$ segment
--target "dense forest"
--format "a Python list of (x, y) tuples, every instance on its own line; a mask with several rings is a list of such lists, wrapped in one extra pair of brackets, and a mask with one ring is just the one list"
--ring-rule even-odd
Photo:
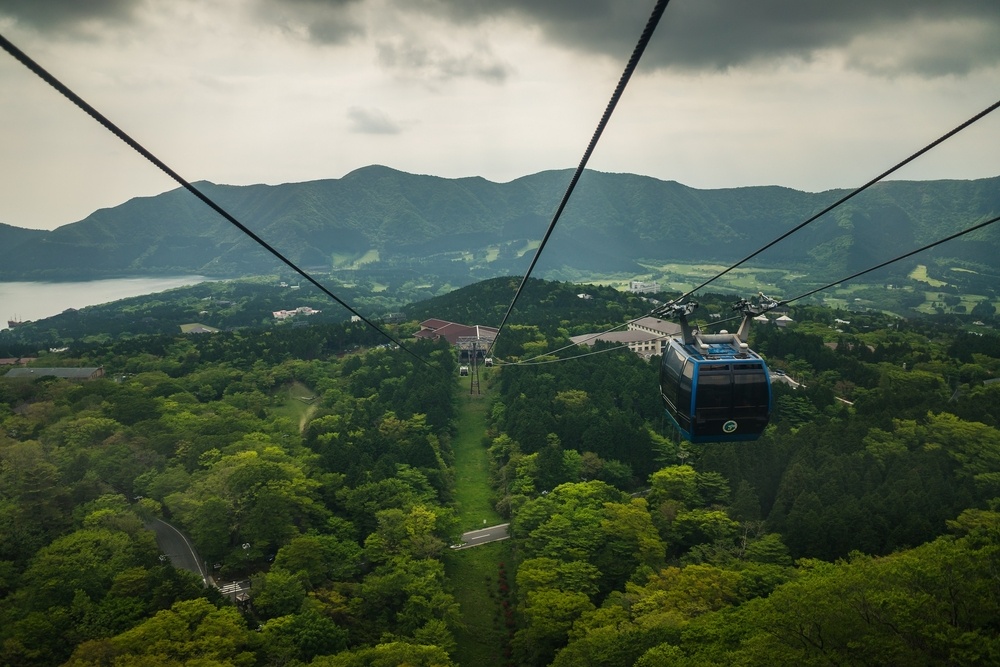
[[(382, 347), (338, 360), (332, 353), (351, 341), (370, 345), (371, 334), (360, 327), (331, 326), (288, 330), (282, 337), (250, 332), (194, 337), (163, 337), (86, 347), (82, 356), (65, 363), (101, 363), (115, 376), (78, 385), (53, 379), (3, 383), (0, 557), (3, 561), (0, 663), (13, 665), (90, 664), (189, 664), (197, 656), (209, 664), (287, 664), (333, 653), (360, 654), (377, 646), (387, 655), (447, 655), (428, 646), (450, 647), (454, 608), (437, 555), (454, 535), (448, 441), (454, 359), (448, 349), (423, 343), (413, 349), (434, 368)], [(163, 563), (152, 535), (143, 524), (160, 515), (186, 530), (218, 579), (252, 578), (253, 608), (238, 610), (192, 576)], [(281, 404), (315, 398), (316, 416), (301, 426)], [(281, 390), (295, 383), (297, 398)]]
[[(788, 309), (793, 325), (755, 327), (750, 344), (799, 386), (774, 381), (775, 412), (765, 436), (752, 443), (694, 445), (678, 441), (664, 417), (657, 390), (658, 362), (600, 343), (586, 357), (567, 345), (569, 335), (615, 326), (650, 309), (641, 298), (591, 286), (532, 281), (525, 306), (497, 346), (497, 365), (482, 376), (487, 426), (480, 439), (494, 508), (510, 522), (510, 534), (479, 603), (493, 610), (495, 644), (488, 665), (977, 665), (1000, 663), (1000, 381), (1000, 337), (953, 316), (909, 320), (806, 306)], [(471, 665), (458, 638), (467, 625), (447, 565), (477, 552), (448, 550), (462, 535), (453, 446), (461, 406), (456, 354), (443, 343), (407, 343), (411, 356), (360, 324), (317, 323), (298, 327), (251, 327), (194, 336), (162, 333), (82, 336), (46, 365), (105, 367), (106, 378), (85, 382), (0, 379), (0, 664), (100, 666), (177, 665)], [(401, 337), (428, 315), (470, 323), (489, 318), (505, 282), (491, 281), (407, 309), (408, 322), (390, 328)], [(163, 558), (149, 524), (163, 518), (188, 534), (216, 581), (250, 580), (249, 599), (236, 601)], [(701, 298), (703, 314), (726, 312), (728, 297)]]

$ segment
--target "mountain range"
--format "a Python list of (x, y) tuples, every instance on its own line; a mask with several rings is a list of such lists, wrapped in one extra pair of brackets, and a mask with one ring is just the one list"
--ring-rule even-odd
[[(570, 181), (572, 170), (546, 171), (500, 184), (476, 177), (452, 179), (406, 173), (381, 166), (368, 166), (336, 179), (276, 185), (233, 186), (199, 182), (196, 187), (295, 263), (312, 272), (348, 271), (363, 275), (409, 279), (441, 278), (462, 284), (497, 276), (523, 274)], [(601, 273), (643, 274), (650, 262), (727, 263), (738, 261), (846, 195), (847, 189), (812, 193), (774, 186), (704, 190), (640, 175), (586, 171), (570, 199), (533, 275), (561, 279)], [(0, 224), (0, 280), (71, 280), (140, 275), (193, 274), (224, 277), (277, 272), (281, 263), (188, 192), (181, 188), (151, 197), (136, 198), (48, 232)], [(754, 258), (753, 266), (795, 268), (828, 277), (863, 269), (996, 215), (1000, 209), (1000, 177), (976, 180), (896, 181), (880, 183)], [(1000, 248), (1000, 230), (991, 227), (941, 246), (933, 257), (974, 270), (994, 271)]]

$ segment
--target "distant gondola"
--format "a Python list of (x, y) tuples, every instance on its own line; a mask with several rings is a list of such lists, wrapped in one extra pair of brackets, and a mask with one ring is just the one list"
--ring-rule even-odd
[(670, 340), (662, 356), (660, 379), (660, 389), (667, 415), (677, 427), (684, 439), (696, 443), (756, 440), (768, 424), (772, 408), (772, 397), (770, 379), (765, 361), (747, 345), (751, 318), (762, 311), (753, 311), (744, 300), (735, 306), (743, 310), (744, 317), (737, 334), (725, 333), (707, 334), (692, 330), (685, 317), (697, 304), (675, 307), (671, 313), (679, 318), (682, 330), (681, 336)]

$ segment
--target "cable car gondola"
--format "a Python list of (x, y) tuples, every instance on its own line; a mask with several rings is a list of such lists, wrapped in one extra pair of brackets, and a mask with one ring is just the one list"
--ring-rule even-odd
[(707, 334), (692, 329), (685, 318), (698, 306), (694, 303), (671, 307), (670, 313), (679, 318), (682, 331), (680, 337), (670, 339), (661, 358), (660, 391), (667, 415), (676, 426), (684, 439), (696, 443), (756, 440), (767, 426), (772, 409), (772, 394), (769, 374), (765, 361), (747, 345), (751, 318), (775, 305), (772, 300), (766, 308), (752, 309), (745, 300), (733, 307), (743, 311), (743, 320), (736, 334), (727, 333)]

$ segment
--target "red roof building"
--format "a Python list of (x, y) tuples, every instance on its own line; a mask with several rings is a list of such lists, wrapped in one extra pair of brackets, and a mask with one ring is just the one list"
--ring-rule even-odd
[(498, 329), (479, 325), (470, 326), (437, 319), (429, 319), (420, 323), (420, 330), (413, 335), (417, 338), (426, 339), (443, 338), (453, 345), (472, 339), (476, 339), (492, 343), (498, 333)]

